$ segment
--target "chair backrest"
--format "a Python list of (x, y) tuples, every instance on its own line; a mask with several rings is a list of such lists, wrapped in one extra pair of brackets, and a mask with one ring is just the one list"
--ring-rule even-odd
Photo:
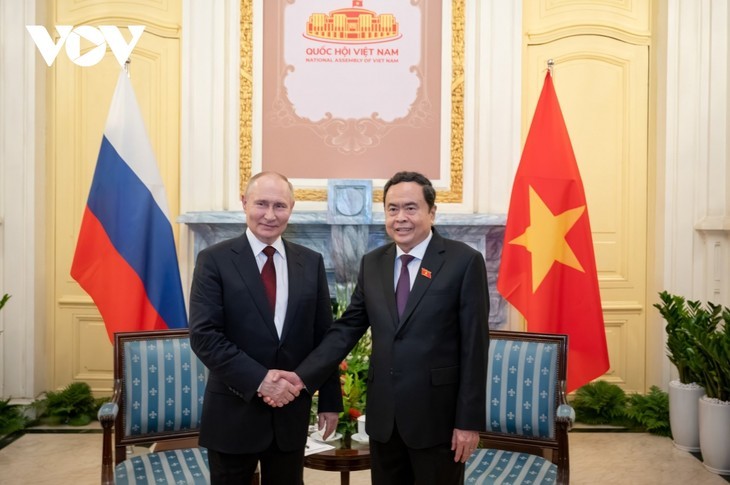
[(533, 446), (552, 449), (556, 453), (558, 446), (556, 431), (558, 406), (565, 403), (564, 387), (566, 378), (567, 336), (562, 335), (504, 331), (490, 331), (490, 340), (487, 391), (487, 432), (481, 435), (485, 442), (498, 441), (514, 444), (505, 448), (521, 451), (526, 447)]
[(560, 389), (559, 383), (565, 380), (565, 337), (517, 332), (500, 332), (492, 331), (490, 335), (490, 340), (487, 391), (487, 418), (488, 430), (497, 433), (505, 433), (543, 438), (555, 438), (555, 419)]
[(209, 371), (191, 350), (188, 329), (175, 330), (116, 333), (115, 338), (115, 392), (121, 392), (119, 409), (115, 426), (116, 464), (124, 459), (126, 445), (194, 437), (198, 434), (203, 398)]

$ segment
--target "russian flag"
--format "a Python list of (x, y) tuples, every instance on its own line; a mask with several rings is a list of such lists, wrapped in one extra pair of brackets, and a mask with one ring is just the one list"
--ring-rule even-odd
[(163, 184), (131, 83), (125, 71), (121, 71), (109, 112), (71, 269), (71, 275), (92, 298), (100, 311), (111, 341), (115, 332), (187, 327), (187, 319), (175, 246)]

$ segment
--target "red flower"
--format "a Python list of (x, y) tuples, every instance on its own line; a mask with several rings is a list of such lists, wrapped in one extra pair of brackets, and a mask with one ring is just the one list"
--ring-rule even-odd
[(347, 362), (343, 360), (340, 365), (340, 370), (345, 371), (346, 371), (348, 367)]
[(358, 410), (354, 408), (350, 408), (348, 412), (350, 416), (353, 420), (357, 420), (362, 414), (361, 411)]

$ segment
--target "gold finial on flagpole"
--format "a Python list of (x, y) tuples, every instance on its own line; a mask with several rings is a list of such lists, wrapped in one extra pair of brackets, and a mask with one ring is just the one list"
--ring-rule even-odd
[(125, 62), (124, 66), (124, 70), (128, 77), (131, 78), (130, 72), (130, 68), (131, 60), (129, 57)]
[(553, 72), (553, 68), (555, 63), (553, 59), (548, 59), (547, 62), (547, 68), (552, 78)]

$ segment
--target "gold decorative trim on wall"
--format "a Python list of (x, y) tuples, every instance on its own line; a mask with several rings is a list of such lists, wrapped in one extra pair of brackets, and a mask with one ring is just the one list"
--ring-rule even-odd
[[(437, 190), (437, 201), (443, 203), (461, 203), (463, 198), (464, 114), (464, 62), (465, 0), (452, 0), (452, 17), (451, 21), (452, 43), (451, 112), (450, 135), (450, 185), (448, 190)], [(241, 0), (240, 43), (240, 128), (239, 136), (240, 146), (239, 162), (240, 176), (240, 188), (241, 194), (252, 174), (253, 98), (254, 91), (253, 76), (253, 0)], [(313, 201), (327, 201), (327, 193), (326, 189), (295, 189), (296, 200)], [(383, 199), (383, 190), (373, 190), (373, 200), (381, 203)]]
[(252, 169), (252, 150), (253, 108), (252, 104), (253, 96), (253, 0), (241, 0), (240, 29), (241, 33), (240, 38), (240, 124), (239, 140), (240, 152), (239, 156), (240, 178), (240, 191), (242, 195), (246, 184), (251, 175)]

